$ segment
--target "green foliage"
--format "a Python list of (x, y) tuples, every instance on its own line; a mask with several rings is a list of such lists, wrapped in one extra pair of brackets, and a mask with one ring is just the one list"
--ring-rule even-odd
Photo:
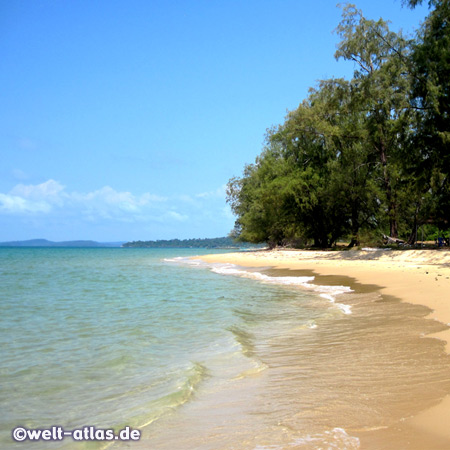
[[(421, 5), (423, 2), (423, 0), (403, 0), (401, 4), (406, 5), (412, 9), (414, 9), (417, 5)], [(430, 0), (427, 2), (429, 6), (430, 7), (437, 4), (440, 1), (438, 0)]]
[(134, 241), (123, 244), (123, 247), (130, 248), (237, 248), (236, 241), (231, 237), (221, 237), (219, 238), (191, 239), (180, 240), (178, 239), (167, 240), (147, 241)]
[(449, 230), (445, 231), (440, 230), (437, 226), (432, 226), (425, 229), (427, 230), (424, 233), (424, 239), (428, 241), (436, 241), (439, 237), (448, 239), (450, 236), (450, 232)]
[(447, 226), (450, 213), (450, 163), (449, 86), (450, 66), (449, 1), (435, 1), (436, 8), (429, 16), (417, 41), (409, 41), (389, 29), (387, 22), (369, 20), (353, 5), (344, 6), (342, 20), (336, 30), (341, 39), (335, 56), (355, 63), (353, 80), (336, 79), (322, 80), (296, 109), (288, 114), (283, 124), (268, 131), (263, 151), (253, 164), (246, 166), (242, 177), (232, 178), (228, 184), (227, 199), (237, 219), (234, 233), (241, 241), (266, 242), (273, 246), (289, 243), (311, 243), (315, 246), (328, 247), (342, 237), (349, 237), (351, 246), (360, 244), (361, 239), (377, 244), (384, 233), (415, 243), (418, 227), (431, 221)]
[(450, 0), (435, 1), (435, 8), (425, 21), (417, 40), (414, 44), (411, 59), (414, 68), (411, 101), (415, 113), (413, 117), (415, 132), (411, 137), (410, 148), (410, 155), (414, 157), (413, 165), (417, 160), (415, 173), (427, 182), (426, 188), (432, 190), (436, 203), (433, 213), (433, 219), (443, 227), (447, 225), (450, 217)]

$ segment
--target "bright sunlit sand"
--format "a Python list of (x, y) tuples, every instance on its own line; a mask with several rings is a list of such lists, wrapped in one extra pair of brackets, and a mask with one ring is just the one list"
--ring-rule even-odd
[[(357, 251), (314, 251), (278, 250), (233, 253), (218, 255), (202, 256), (203, 261), (229, 263), (247, 267), (267, 267), (312, 272), (317, 275), (326, 276), (332, 275), (350, 277), (359, 283), (378, 286), (381, 294), (387, 296), (394, 296), (403, 301), (428, 307), (430, 311), (428, 317), (450, 326), (450, 251), (417, 250), (395, 251), (372, 249)], [(446, 397), (438, 404), (423, 411), (407, 421), (407, 425), (413, 427), (427, 435), (433, 436), (446, 442), (450, 442), (450, 397)], [(450, 354), (450, 329), (426, 335), (446, 341), (445, 350)]]

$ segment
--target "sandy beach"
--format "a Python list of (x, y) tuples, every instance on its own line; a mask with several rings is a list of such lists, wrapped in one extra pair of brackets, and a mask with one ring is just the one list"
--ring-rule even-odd
[[(210, 255), (200, 258), (207, 262), (230, 263), (247, 267), (260, 267), (312, 272), (319, 276), (343, 276), (352, 278), (356, 282), (365, 285), (377, 285), (382, 295), (393, 296), (403, 301), (428, 307), (430, 311), (429, 317), (450, 326), (450, 251), (442, 250), (408, 250), (402, 251), (367, 249), (356, 251), (326, 251), (266, 250)], [(420, 413), (408, 421), (408, 425), (448, 442), (450, 449), (450, 396), (446, 396), (441, 403)], [(428, 336), (445, 341), (446, 352), (450, 354), (450, 328)]]

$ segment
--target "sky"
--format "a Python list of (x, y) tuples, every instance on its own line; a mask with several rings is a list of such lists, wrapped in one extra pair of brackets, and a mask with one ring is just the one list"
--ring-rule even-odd
[[(44, 238), (55, 241), (89, 239), (105, 242), (227, 236), (235, 220), (226, 201), (226, 184), (231, 177), (241, 176), (245, 164), (252, 163), (261, 151), (267, 129), (284, 121), (287, 111), (295, 109), (319, 80), (334, 77), (351, 78), (354, 68), (351, 62), (335, 60), (334, 55), (339, 38), (334, 32), (342, 14), (335, 1), (260, 0), (1, 0), (0, 10), (0, 241)], [(359, 0), (356, 4), (369, 19), (390, 19), (392, 30), (413, 34), (428, 13), (425, 6), (412, 10), (402, 7), (400, 0)]]

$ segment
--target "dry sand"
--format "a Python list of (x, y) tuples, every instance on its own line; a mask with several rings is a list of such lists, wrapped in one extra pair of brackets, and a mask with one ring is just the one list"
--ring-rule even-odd
[[(255, 251), (210, 255), (201, 257), (204, 261), (230, 263), (248, 267), (271, 267), (280, 269), (311, 270), (320, 275), (331, 275), (348, 276), (363, 284), (379, 285), (381, 294), (392, 295), (404, 301), (430, 307), (430, 317), (450, 326), (450, 250), (413, 250), (395, 251), (371, 249), (356, 251), (307, 251), (287, 250)], [(410, 425), (422, 430), (448, 440), (450, 449), (450, 396), (447, 396), (440, 404), (419, 414), (410, 421)], [(431, 336), (446, 341), (446, 352), (450, 354), (450, 328)]]

